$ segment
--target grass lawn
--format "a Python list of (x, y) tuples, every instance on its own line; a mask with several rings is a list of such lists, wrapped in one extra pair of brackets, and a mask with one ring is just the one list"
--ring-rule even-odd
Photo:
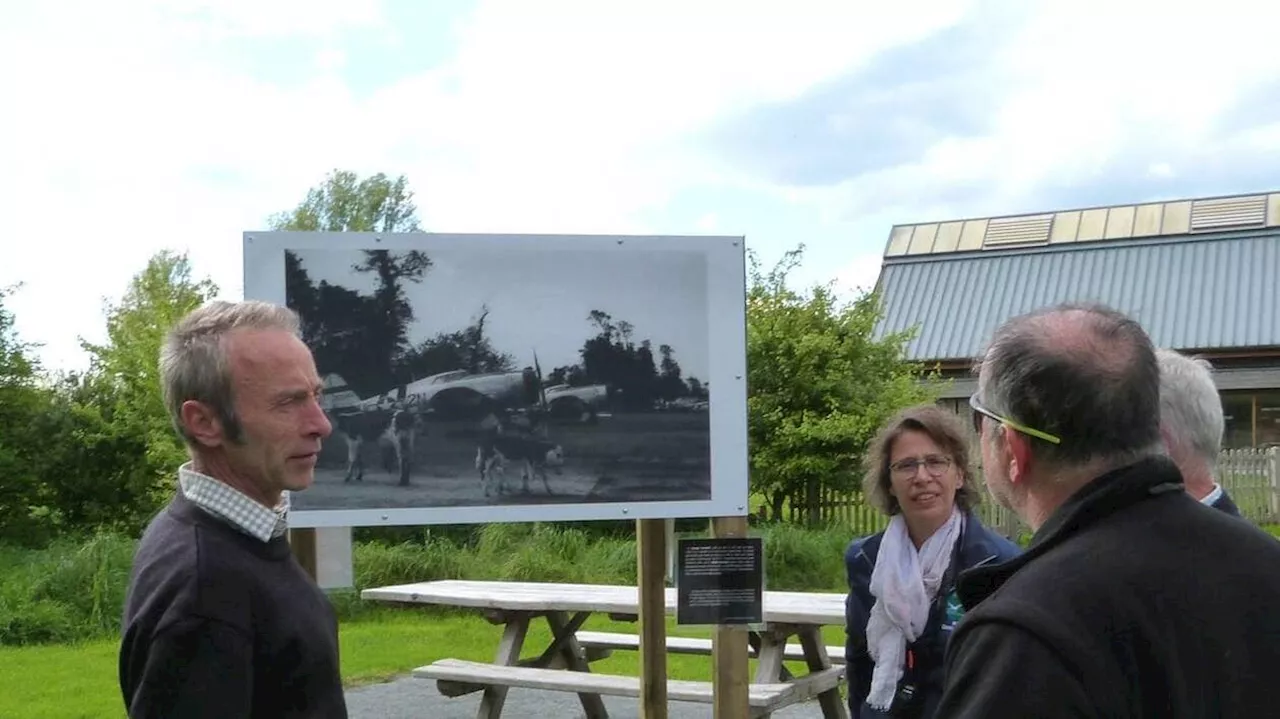
[[(79, 644), (0, 648), (0, 717), (7, 719), (123, 719), (124, 714), (116, 677), (117, 641), (107, 640)], [(344, 680), (348, 687), (388, 680), (444, 656), (491, 662), (501, 635), (501, 628), (472, 613), (406, 609), (378, 609), (342, 625), (340, 630)], [(711, 656), (669, 655), (668, 674), (673, 679), (711, 680)], [(592, 665), (595, 672), (638, 675), (638, 652), (619, 652)], [(533, 622), (525, 643), (525, 657), (541, 651), (551, 639), (545, 620)], [(588, 620), (584, 629), (635, 633), (637, 624), (610, 621), (602, 615)], [(710, 629), (675, 626), (669, 618), (668, 634), (690, 636), (710, 636)], [(840, 627), (826, 627), (827, 646), (843, 646), (843, 632)], [(793, 672), (803, 673), (802, 664), (787, 663)]]

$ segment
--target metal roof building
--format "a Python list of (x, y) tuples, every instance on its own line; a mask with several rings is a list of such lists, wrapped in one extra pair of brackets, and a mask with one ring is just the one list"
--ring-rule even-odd
[[(918, 336), (906, 347), (909, 359), (939, 364), (954, 380), (947, 397), (967, 397), (974, 389), (967, 371), (998, 324), (1010, 317), (1035, 308), (1065, 301), (1099, 301), (1139, 319), (1157, 345), (1196, 353), (1212, 361), (1229, 413), (1241, 415), (1247, 397), (1250, 442), (1280, 441), (1280, 195), (1279, 191), (1252, 195), (1182, 200), (893, 226), (878, 283), (884, 314), (878, 330), (883, 334), (918, 326)], [(1242, 447), (1243, 430), (1236, 431), (1234, 445)]]

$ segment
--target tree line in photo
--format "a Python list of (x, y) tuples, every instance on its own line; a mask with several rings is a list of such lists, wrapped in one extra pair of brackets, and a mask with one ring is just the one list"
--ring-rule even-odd
[[(179, 317), (220, 294), (211, 280), (198, 278), (185, 254), (158, 251), (105, 309), (105, 333), (101, 342), (80, 341), (90, 361), (84, 369), (59, 373), (40, 367), (34, 347), (18, 336), (9, 298), (22, 288), (0, 288), (0, 544), (41, 545), (59, 537), (78, 538), (103, 530), (134, 536), (174, 492), (176, 468), (186, 456), (163, 406), (156, 363), (163, 335)], [(783, 508), (812, 505), (825, 490), (856, 491), (862, 456), (873, 430), (898, 408), (935, 397), (920, 379), (937, 375), (902, 358), (913, 331), (877, 338), (878, 301), (872, 292), (844, 302), (826, 285), (799, 291), (788, 285), (788, 273), (800, 263), (802, 246), (765, 272), (750, 256), (747, 307), (749, 485), (778, 519)], [(333, 370), (374, 393), (413, 377), (446, 370), (494, 371), (511, 367), (512, 358), (488, 342), (484, 307), (471, 325), (410, 345), (406, 330), (413, 313), (404, 293), (430, 270), (429, 258), (420, 255), (370, 252), (355, 259), (362, 271), (378, 277), (377, 289), (367, 297), (307, 279), (294, 262), (289, 266), (294, 302), (307, 319), (307, 331), (320, 364), (350, 362), (361, 367), (386, 367), (386, 375), (365, 377), (339, 364)], [(581, 320), (588, 325), (579, 363), (544, 370), (547, 383), (616, 385), (636, 405), (673, 398), (708, 396), (706, 383), (682, 374), (675, 348), (637, 337), (629, 323), (601, 308)], [(405, 180), (340, 171), (328, 175), (295, 209), (270, 218), (270, 230), (420, 232), (412, 194)], [(314, 312), (321, 303), (342, 310)], [(369, 334), (353, 335), (356, 326), (367, 326)]]
[[(415, 318), (414, 308), (406, 293), (406, 285), (422, 283), (433, 263), (423, 251), (360, 250), (361, 259), (350, 269), (377, 277), (376, 287), (369, 295), (325, 280), (314, 282), (295, 251), (285, 251), (286, 303), (302, 317), (303, 339), (312, 351), (321, 374), (338, 373), (353, 391), (363, 397), (385, 393), (388, 389), (441, 373), (460, 370), (475, 374), (518, 371), (513, 354), (497, 350), (485, 329), (491, 311), (484, 305), (470, 324), (452, 332), (441, 332), (416, 344), (409, 341), (408, 330)], [(570, 386), (607, 385), (617, 406), (634, 411), (651, 409), (660, 401), (669, 402), (684, 397), (706, 400), (710, 388), (697, 377), (684, 378), (672, 345), (660, 344), (656, 360), (651, 339), (635, 340), (633, 324), (595, 308), (584, 318), (595, 333), (582, 344), (579, 363), (556, 367), (541, 378), (544, 386), (565, 384)]]
[(609, 313), (595, 309), (589, 313), (589, 320), (597, 333), (588, 339), (580, 351), (581, 363), (556, 367), (549, 374), (548, 383), (575, 386), (606, 384), (619, 390), (619, 403), (630, 410), (652, 409), (658, 401), (669, 402), (686, 397), (701, 400), (708, 399), (709, 385), (694, 376), (684, 378), (673, 348), (667, 344), (658, 345), (658, 355), (661, 359), (656, 364), (651, 340), (645, 339), (638, 343), (634, 340), (633, 326), (625, 320), (615, 320)]

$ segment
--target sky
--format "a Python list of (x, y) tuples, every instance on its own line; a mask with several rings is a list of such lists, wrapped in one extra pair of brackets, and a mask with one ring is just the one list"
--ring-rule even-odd
[(849, 296), (874, 284), (892, 224), (1280, 189), (1280, 54), (1273, 51), (1280, 6), (1232, 0), (1183, 9), (1159, 2), (922, 0), (904, 4), (798, 0), (786, 6), (727, 2), (516, 0), (272, 0), (69, 0), (0, 5), (0, 287), (23, 283), (5, 305), (16, 314), (19, 338), (41, 345), (37, 355), (49, 369), (77, 369), (88, 364), (77, 339), (102, 340), (104, 302), (117, 300), (152, 255), (165, 248), (188, 253), (197, 277), (213, 278), (226, 298), (242, 297), (241, 233), (266, 228), (268, 216), (292, 208), (333, 169), (408, 177), (424, 229), (438, 232), (740, 234), (766, 268), (801, 243), (806, 249), (794, 285), (832, 282)]
[[(580, 364), (583, 343), (599, 332), (587, 319), (592, 310), (606, 311), (615, 323), (626, 321), (633, 327), (632, 339), (637, 345), (648, 338), (658, 362), (660, 345), (670, 345), (684, 376), (709, 380), (707, 261), (702, 252), (656, 253), (564, 250), (550, 253), (496, 248), (487, 250), (433, 250), (428, 253), (431, 265), (420, 282), (402, 284), (416, 316), (407, 337), (415, 345), (440, 333), (457, 332), (472, 324), (486, 306), (485, 332), (495, 350), (514, 356), (517, 369), (534, 364), (535, 357), (545, 373), (557, 367)], [(350, 268), (363, 259), (360, 251), (307, 249), (295, 251), (313, 284), (325, 281), (371, 296), (378, 282), (371, 273), (357, 273)]]

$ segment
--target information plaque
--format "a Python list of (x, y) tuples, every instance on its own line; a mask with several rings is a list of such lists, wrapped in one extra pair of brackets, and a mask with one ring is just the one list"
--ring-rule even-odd
[(679, 540), (676, 573), (677, 605), (677, 625), (757, 625), (763, 623), (763, 540), (758, 537), (742, 538), (693, 538)]

